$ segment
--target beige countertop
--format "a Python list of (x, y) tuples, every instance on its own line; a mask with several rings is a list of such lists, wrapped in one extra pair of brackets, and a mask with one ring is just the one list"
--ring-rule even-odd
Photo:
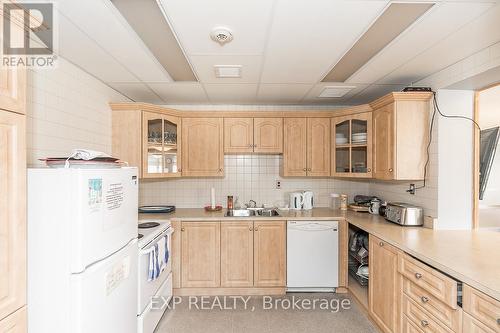
[(308, 211), (280, 211), (281, 217), (224, 217), (224, 211), (208, 213), (201, 209), (185, 209), (179, 208), (174, 213), (166, 214), (140, 214), (139, 220), (172, 220), (179, 219), (183, 221), (263, 220), (323, 220), (342, 219), (395, 246), (413, 256), (458, 280), (463, 282), (483, 292), (500, 301), (500, 261), (497, 256), (500, 251), (500, 232), (490, 231), (444, 230), (435, 230), (418, 227), (402, 227), (396, 224), (387, 222), (382, 217), (363, 213), (347, 212), (325, 208), (318, 208)]

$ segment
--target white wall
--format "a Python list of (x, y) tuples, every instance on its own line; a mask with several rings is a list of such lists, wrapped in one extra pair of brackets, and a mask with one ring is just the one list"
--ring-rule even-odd
[(29, 166), (43, 165), (38, 159), (45, 157), (59, 157), (68, 156), (72, 149), (79, 148), (86, 148), (111, 153), (111, 111), (108, 105), (109, 101), (129, 101), (125, 97), (72, 64), (60, 57), (57, 69), (30, 69), (28, 73), (27, 96), (27, 160)]
[[(216, 191), (216, 202), (226, 208), (227, 195), (238, 196), (241, 204), (246, 203), (251, 199), (256, 201), (259, 206), (265, 203), (277, 205), (288, 204), (288, 194), (293, 191), (308, 189), (314, 192), (315, 207), (328, 207), (331, 203), (329, 193), (341, 193), (348, 194), (350, 201), (357, 194), (367, 194), (369, 184), (365, 182), (356, 182), (336, 180), (329, 178), (283, 178), (278, 175), (283, 156), (277, 155), (226, 155), (224, 159), (225, 176), (221, 178), (186, 178), (174, 180), (154, 181), (142, 181), (140, 188), (140, 203), (144, 205), (171, 204), (186, 208), (207, 206), (210, 202), (210, 190), (213, 186)], [(276, 189), (276, 180), (281, 180), (281, 189)]]
[[(438, 202), (439, 220), (437, 225), (439, 229), (470, 229), (472, 225), (473, 191), (473, 125), (469, 120), (443, 118), (439, 117), (439, 133)], [(459, 115), (472, 118), (474, 107), (474, 91), (440, 90), (438, 96), (439, 104), (442, 112), (447, 115)]]

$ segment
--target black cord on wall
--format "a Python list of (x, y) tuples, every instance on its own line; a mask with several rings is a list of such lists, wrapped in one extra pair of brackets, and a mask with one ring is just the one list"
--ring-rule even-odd
[(426, 156), (427, 154), (426, 162), (424, 168), (424, 176), (423, 185), (414, 189), (422, 189), (426, 187), (427, 173), (428, 166), (430, 162), (430, 148), (432, 143), (433, 135), (433, 131), (436, 113), (445, 118), (456, 119), (469, 120), (477, 127), (480, 132), (481, 128), (477, 122), (473, 119), (465, 116), (451, 115), (447, 115), (443, 113), (440, 109), (437, 101), (436, 92), (432, 90), (433, 96), (433, 106), (434, 108), (431, 120), (429, 136), (429, 140), (428, 144), (426, 148)]

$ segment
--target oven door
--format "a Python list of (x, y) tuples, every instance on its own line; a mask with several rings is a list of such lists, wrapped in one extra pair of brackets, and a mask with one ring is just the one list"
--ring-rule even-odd
[[(160, 234), (153, 241), (143, 248), (139, 250), (138, 275), (138, 310), (137, 314), (140, 315), (145, 309), (150, 302), (152, 297), (157, 294), (158, 291), (163, 284), (165, 282), (171, 271), (171, 237), (174, 229), (170, 227)], [(159, 277), (152, 281), (148, 281), (149, 257), (152, 247), (164, 236), (168, 236), (168, 250), (170, 254), (166, 267), (162, 272)]]

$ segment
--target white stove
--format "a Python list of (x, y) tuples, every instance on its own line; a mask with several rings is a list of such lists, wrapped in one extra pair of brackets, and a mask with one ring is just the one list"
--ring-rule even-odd
[[(171, 257), (171, 238), (173, 230), (169, 221), (141, 220), (138, 226), (139, 239), (138, 242), (139, 251), (138, 270), (138, 309), (137, 313), (138, 323), (138, 333), (152, 333), (166, 310), (166, 307), (162, 309), (155, 309), (153, 304), (157, 305), (159, 303), (158, 299), (163, 300), (169, 300), (172, 296)], [(163, 246), (169, 254), (167, 261), (156, 278), (151, 279), (149, 270), (152, 252), (156, 245), (159, 247)], [(159, 259), (164, 260), (164, 255)], [(154, 297), (158, 300), (153, 302)]]

